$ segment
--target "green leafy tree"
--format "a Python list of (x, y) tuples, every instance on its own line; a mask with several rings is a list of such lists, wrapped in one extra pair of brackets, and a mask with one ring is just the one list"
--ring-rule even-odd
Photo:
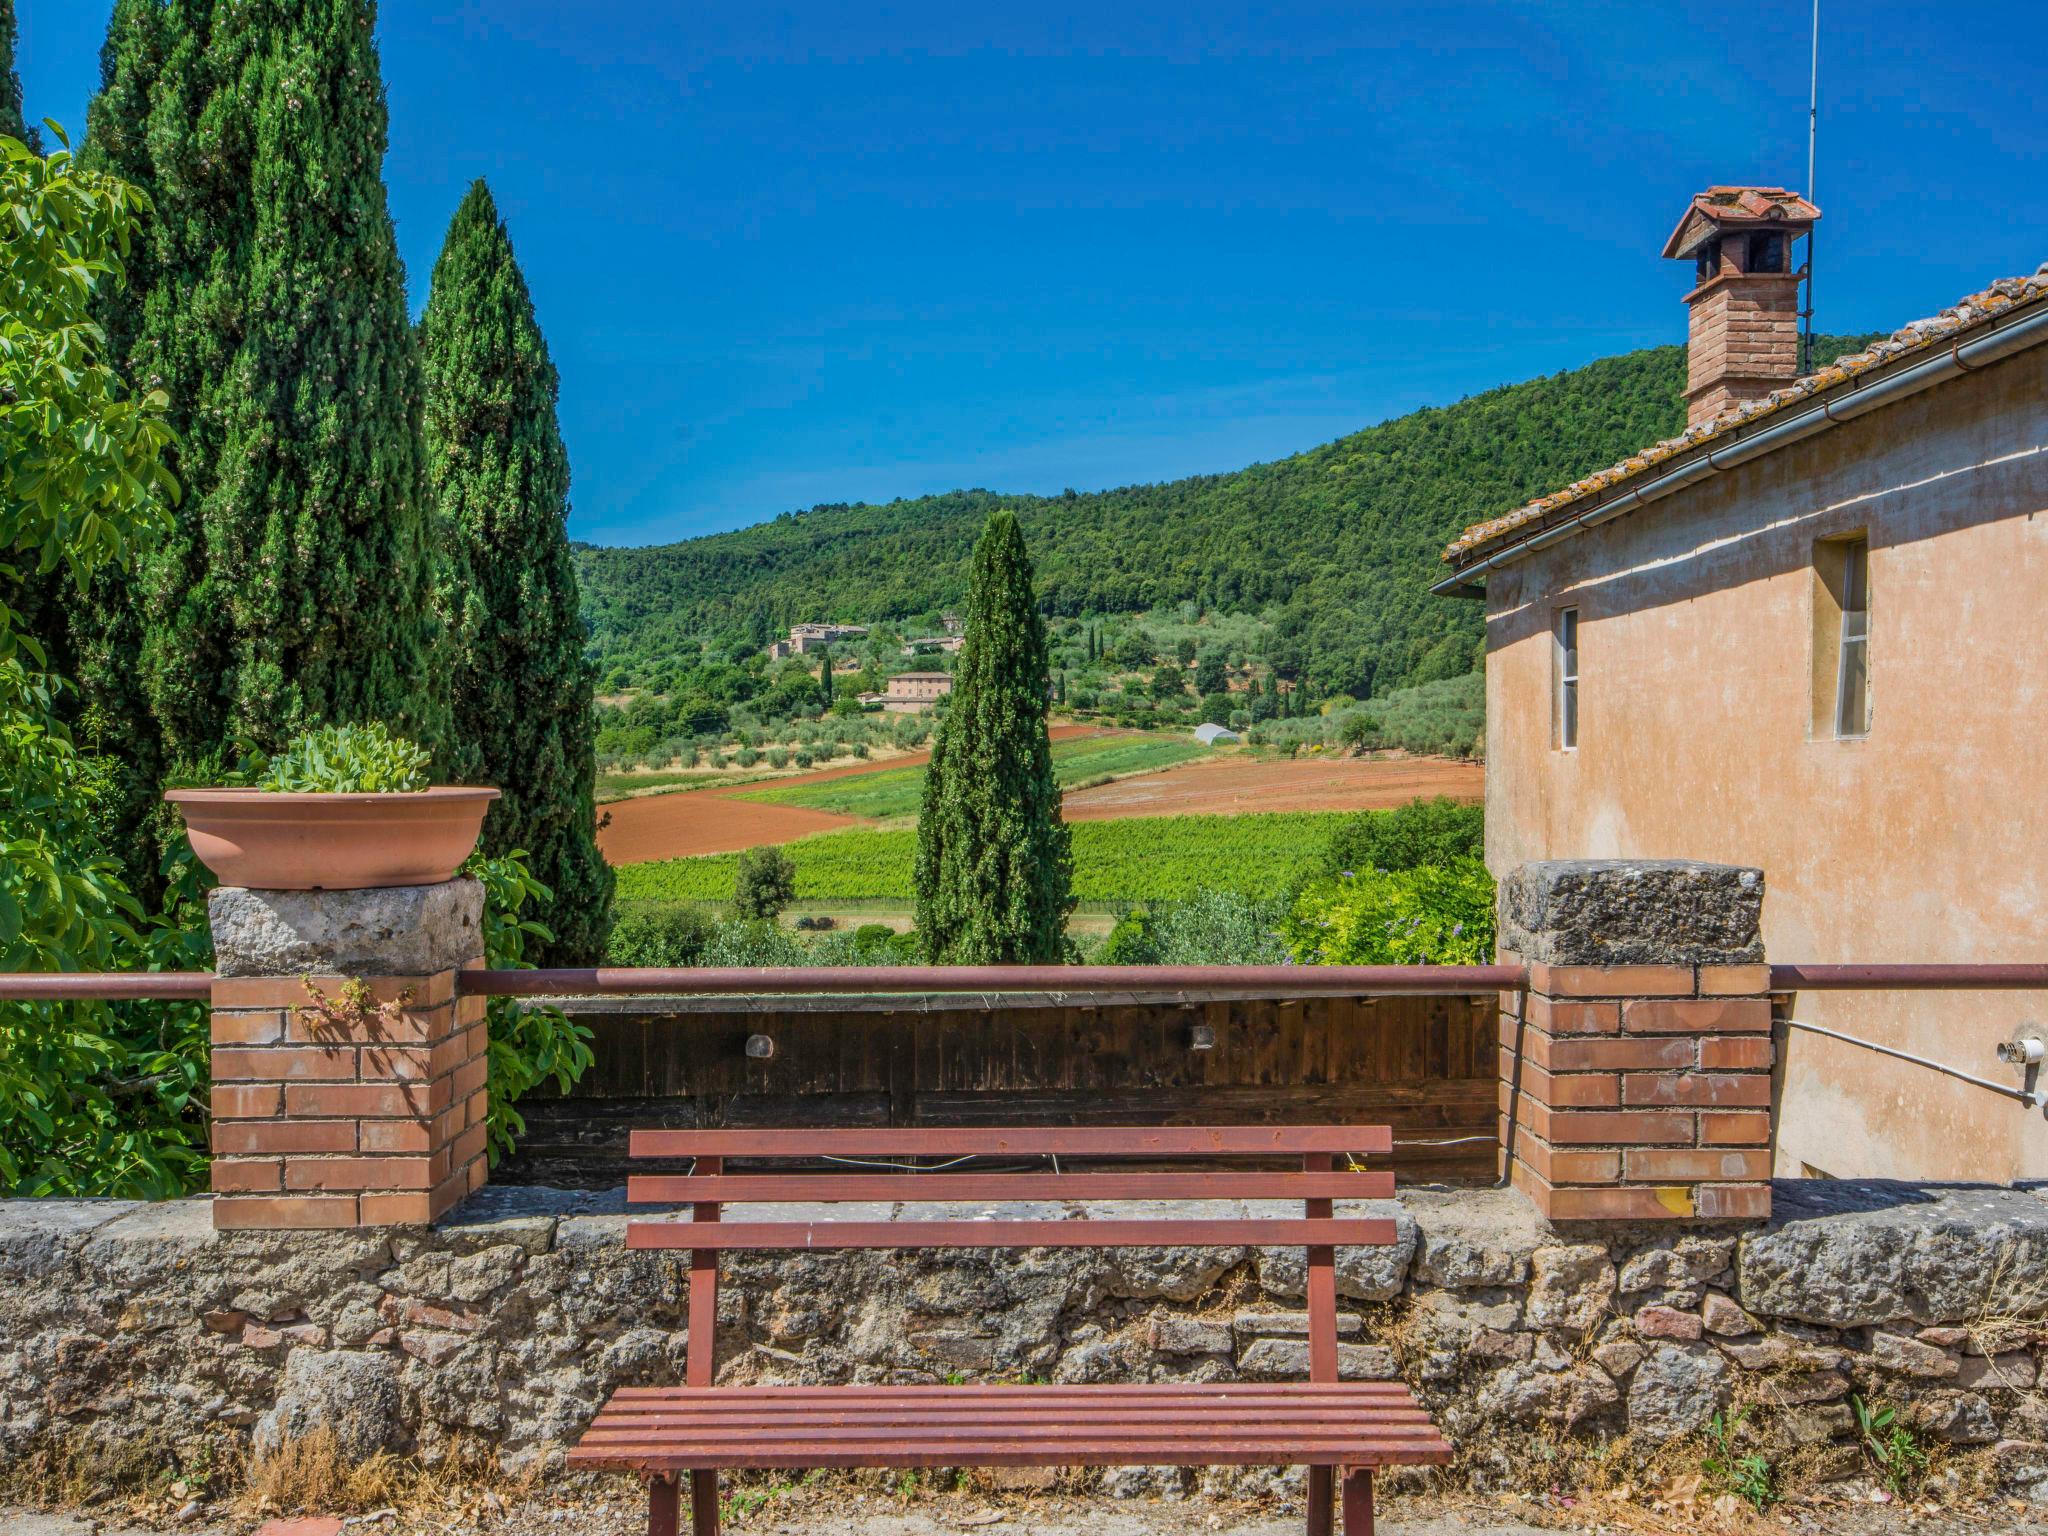
[(440, 755), (447, 746), (446, 680), (434, 596), (436, 550), (423, 477), (419, 379), (397, 250), (379, 171), (387, 137), (385, 102), (373, 40), (375, 0), (254, 0), (234, 5), (115, 0), (90, 122), (90, 158), (143, 189), (153, 201), (130, 294), (103, 311), (119, 361), (131, 376), (167, 390), (180, 443), (169, 461), (188, 492), (169, 531), (141, 557), (132, 580), (102, 589), (72, 637), (88, 702), (109, 723), (102, 739), (131, 763), (125, 818), (139, 824), (164, 777), (208, 770), (238, 738), (271, 749), (310, 724), (381, 719)]
[(1160, 702), (1176, 700), (1184, 697), (1186, 689), (1185, 679), (1182, 671), (1178, 665), (1170, 663), (1159, 666), (1150, 680), (1150, 693), (1153, 699)]
[(593, 669), (587, 659), (567, 535), (569, 466), (556, 415), (559, 384), (508, 234), (485, 182), (473, 183), (450, 224), (419, 330), (425, 383), (424, 432), (429, 487), (451, 558), (445, 563), (443, 609), (451, 614), (451, 756), (460, 771), (503, 791), (486, 821), (483, 846), (493, 856), (524, 849), (535, 881), (552, 894), (534, 901), (547, 935), (529, 945), (537, 964), (594, 963), (602, 952), (610, 918), (614, 875), (595, 845)]
[(1313, 882), (1301, 892), (1282, 926), (1282, 936), (1293, 959), (1300, 963), (1334, 965), (1409, 964), (1473, 965), (1490, 962), (1495, 940), (1494, 882), (1479, 861), (1465, 858), (1446, 867), (1424, 866), (1399, 871), (1363, 870)]
[(23, 95), (15, 62), (18, 34), (14, 0), (0, 0), (0, 134), (22, 141), (27, 148), (40, 155), (43, 142), (36, 130), (27, 124), (24, 114)]
[[(66, 148), (43, 160), (11, 136), (0, 140), (0, 786), (0, 972), (102, 970), (185, 964), (176, 934), (148, 927), (111, 854), (105, 814), (110, 783), (101, 765), (78, 750), (58, 711), (66, 683), (46, 670), (46, 652), (20, 625), (18, 591), (36, 576), (82, 582), (125, 561), (166, 523), (177, 486), (161, 460), (171, 441), (160, 390), (133, 395), (108, 362), (106, 338), (89, 311), (94, 295), (116, 282), (148, 204), (135, 188), (75, 165)], [(180, 1194), (203, 1166), (204, 1008), (72, 1002), (0, 1004), (0, 1194)]]
[(1197, 692), (1205, 695), (1227, 690), (1228, 670), (1224, 657), (1219, 653), (1211, 652), (1202, 655), (1196, 663), (1194, 677), (1194, 685)]
[(793, 860), (781, 847), (764, 845), (748, 849), (739, 856), (735, 872), (733, 907), (736, 916), (746, 921), (773, 922), (795, 899), (796, 870)]
[(974, 553), (966, 609), (966, 640), (956, 663), (951, 705), (934, 738), (919, 822), (915, 869), (916, 925), (928, 961), (949, 964), (1053, 963), (1066, 954), (1065, 921), (1073, 906), (1070, 837), (1061, 815), (1045, 717), (1050, 685), (1046, 624), (1038, 608), (1030, 559), (1015, 515), (1002, 511), (991, 516)]

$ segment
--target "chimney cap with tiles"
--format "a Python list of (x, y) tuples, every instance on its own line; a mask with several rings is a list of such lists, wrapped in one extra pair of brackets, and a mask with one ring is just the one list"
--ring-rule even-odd
[(1665, 258), (1680, 259), (1693, 255), (1701, 244), (1724, 233), (1756, 227), (1780, 227), (1795, 235), (1807, 232), (1821, 216), (1821, 210), (1800, 195), (1779, 187), (1714, 186), (1694, 196), (1662, 250)]
[(1663, 250), (1666, 258), (1689, 258), (1694, 262), (1693, 287), (1686, 297), (1689, 314), (1687, 397), (1689, 427), (1714, 419), (1744, 401), (1762, 398), (1793, 380), (1799, 368), (1798, 285), (1804, 273), (1793, 263), (1792, 242), (1810, 233), (1821, 211), (1803, 197), (1779, 187), (1714, 186), (1693, 197)]

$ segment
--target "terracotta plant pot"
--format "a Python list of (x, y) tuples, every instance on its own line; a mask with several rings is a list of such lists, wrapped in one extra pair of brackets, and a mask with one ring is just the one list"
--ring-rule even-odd
[(326, 793), (268, 792), (244, 788), (197, 788), (166, 791), (164, 798), (181, 811), (196, 855), (223, 885), (286, 890), (341, 890), (433, 884), (452, 879), (476, 844), (486, 811), (500, 793), (496, 788), (440, 786), (411, 793)]

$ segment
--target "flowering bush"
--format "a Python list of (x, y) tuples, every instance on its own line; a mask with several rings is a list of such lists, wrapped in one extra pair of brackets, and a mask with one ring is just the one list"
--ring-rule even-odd
[(1492, 961), (1495, 937), (1494, 882), (1478, 859), (1461, 859), (1447, 866), (1423, 866), (1396, 872), (1372, 870), (1346, 871), (1306, 886), (1282, 925), (1282, 937), (1293, 960), (1306, 964), (1483, 964)]

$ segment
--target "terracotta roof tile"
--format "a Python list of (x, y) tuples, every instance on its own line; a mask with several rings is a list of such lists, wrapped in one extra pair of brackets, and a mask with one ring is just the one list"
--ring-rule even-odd
[(1482, 547), (1545, 519), (1548, 515), (1623, 482), (1690, 449), (1851, 380), (1868, 371), (1972, 329), (2019, 305), (2048, 295), (2048, 262), (2030, 276), (2002, 279), (1933, 316), (1914, 321), (1862, 352), (1844, 357), (1761, 398), (1739, 403), (1721, 414), (1504, 515), (1472, 525), (1446, 547), (1442, 559), (1455, 564)]

